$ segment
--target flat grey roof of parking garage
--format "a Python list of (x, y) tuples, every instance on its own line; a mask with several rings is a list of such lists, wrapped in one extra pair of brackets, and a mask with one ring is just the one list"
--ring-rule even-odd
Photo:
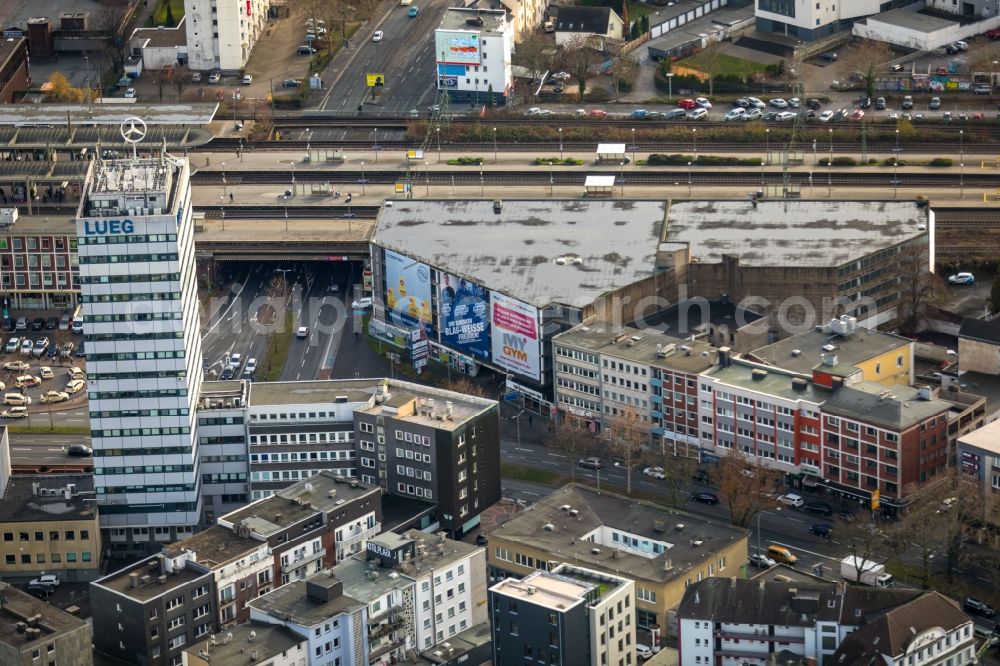
[(868, 19), (878, 22), (922, 32), (932, 32), (958, 25), (958, 20), (953, 21), (907, 9), (903, 8), (892, 10), (868, 17)]
[(117, 127), (128, 117), (138, 117), (148, 125), (206, 125), (213, 120), (219, 105), (215, 103), (185, 103), (165, 104), (138, 103), (125, 105), (93, 105), (89, 110), (87, 104), (17, 104), (0, 106), (0, 125), (41, 125), (64, 126), (69, 116), (74, 125), (113, 125)]
[[(373, 242), (541, 308), (555, 302), (584, 307), (606, 292), (652, 276), (666, 208), (666, 201), (636, 200), (581, 201), (575, 200), (503, 200), (501, 213), (494, 213), (493, 200), (429, 200), (393, 201), (391, 206), (383, 207), (377, 222)], [(557, 257), (582, 257), (583, 264), (555, 264)]]
[(688, 245), (693, 262), (720, 263), (724, 254), (738, 257), (742, 266), (816, 267), (842, 265), (888, 247), (926, 234), (927, 215), (912, 202), (868, 201), (759, 201), (755, 209), (748, 200), (682, 201), (673, 203), (668, 214), (666, 240), (668, 244)]

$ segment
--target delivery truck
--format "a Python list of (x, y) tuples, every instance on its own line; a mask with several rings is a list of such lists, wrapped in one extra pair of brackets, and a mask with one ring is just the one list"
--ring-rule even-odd
[(886, 572), (883, 564), (879, 564), (869, 560), (851, 555), (844, 558), (841, 562), (841, 576), (847, 581), (875, 587), (892, 587), (894, 579), (892, 575)]

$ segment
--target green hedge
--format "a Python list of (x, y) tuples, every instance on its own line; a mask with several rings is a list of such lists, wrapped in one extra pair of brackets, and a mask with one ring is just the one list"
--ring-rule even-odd
[(484, 162), (483, 158), (479, 157), (460, 157), (455, 159), (450, 159), (446, 162), (450, 165), (467, 166), (481, 166)]
[(583, 164), (583, 160), (575, 159), (577, 158), (568, 157), (564, 159), (557, 157), (553, 157), (547, 158), (539, 157), (534, 160), (534, 165), (560, 165), (575, 166)]
[(684, 166), (690, 162), (693, 166), (759, 166), (762, 161), (758, 158), (742, 158), (714, 155), (700, 155), (696, 157), (682, 154), (654, 154), (650, 155), (645, 164), (651, 166)]

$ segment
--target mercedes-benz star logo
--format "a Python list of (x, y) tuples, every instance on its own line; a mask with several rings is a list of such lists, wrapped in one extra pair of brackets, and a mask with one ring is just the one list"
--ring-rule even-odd
[(128, 117), (121, 123), (120, 132), (125, 142), (132, 144), (136, 144), (142, 141), (147, 134), (147, 127), (145, 122), (141, 119), (137, 117)]

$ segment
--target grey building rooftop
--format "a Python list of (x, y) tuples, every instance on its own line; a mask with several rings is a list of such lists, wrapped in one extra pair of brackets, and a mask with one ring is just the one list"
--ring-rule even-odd
[[(58, 636), (72, 632), (87, 626), (86, 620), (77, 617), (57, 607), (24, 592), (4, 582), (0, 582), (0, 594), (4, 602), (0, 606), (0, 643), (11, 646), (18, 650), (23, 650), (32, 646), (43, 646)], [(41, 631), (31, 638), (18, 630), (18, 623), (25, 623), (32, 617), (40, 618), (33, 626)]]
[[(441, 429), (450, 429), (487, 409), (492, 408), (497, 403), (492, 400), (405, 381), (385, 378), (307, 381), (297, 382), (253, 382), (250, 391), (250, 400), (253, 407), (269, 405), (298, 405), (331, 404), (342, 402), (354, 403), (357, 410), (370, 415), (391, 415), (396, 418), (410, 420)], [(435, 409), (446, 409), (447, 402), (451, 402), (452, 412), (451, 420), (440, 420), (417, 411), (402, 409), (410, 402), (422, 399), (435, 399)], [(376, 399), (377, 395), (384, 395), (388, 393), (383, 403)]]
[[(771, 367), (765, 368), (761, 365), (735, 360), (727, 367), (718, 367), (706, 373), (707, 377), (729, 385), (792, 401), (800, 400), (820, 404), (830, 397), (830, 391), (815, 384), (810, 380), (802, 377), (799, 373), (794, 373)], [(799, 383), (801, 390), (796, 389), (796, 384), (792, 381), (797, 378), (804, 379), (804, 383)], [(754, 373), (755, 369), (764, 369), (766, 374)]]
[[(438, 29), (458, 31), (476, 31), (482, 34), (497, 33), (501, 32), (506, 23), (505, 12), (501, 10), (454, 8), (448, 9), (442, 17)], [(481, 18), (483, 22), (481, 26), (468, 23), (467, 20), (476, 17)]]
[(862, 381), (844, 387), (832, 393), (824, 405), (824, 412), (902, 430), (906, 429), (938, 414), (946, 413), (953, 407), (950, 403), (933, 397), (929, 399), (921, 398), (921, 389), (900, 385), (889, 387), (874, 382)]
[[(207, 584), (212, 578), (213, 574), (209, 572), (202, 572), (186, 567), (165, 571), (163, 556), (152, 556), (117, 571), (92, 583), (123, 595), (140, 603), (144, 603), (162, 595), (173, 593), (176, 588), (192, 583), (203, 578)], [(136, 574), (137, 579), (133, 580), (130, 574)]]
[[(582, 308), (610, 290), (653, 276), (666, 207), (665, 201), (586, 201), (578, 200), (504, 200), (498, 214), (491, 200), (425, 200), (393, 201), (392, 207), (383, 207), (376, 226), (373, 242), (541, 308), (555, 302)], [(558, 258), (567, 259), (563, 264), (556, 264)]]
[(963, 445), (977, 448), (987, 452), (994, 456), (1000, 456), (1000, 421), (993, 421), (974, 431), (960, 437), (958, 441), (960, 446)]
[(692, 259), (701, 263), (720, 263), (724, 254), (738, 257), (742, 266), (818, 267), (842, 265), (883, 248), (927, 234), (927, 214), (910, 202), (860, 201), (759, 201), (755, 209), (747, 200), (726, 201), (678, 201), (671, 204), (667, 218), (666, 242), (670, 244), (688, 245)]
[(746, 356), (751, 359), (796, 373), (811, 374), (813, 368), (822, 363), (824, 355), (831, 354), (836, 356), (839, 364), (852, 366), (897, 349), (912, 346), (912, 341), (899, 336), (868, 329), (860, 329), (846, 335), (814, 329), (754, 350)]
[(324, 470), (309, 478), (294, 483), (278, 491), (274, 495), (254, 502), (219, 518), (218, 525), (229, 529), (241, 523), (250, 528), (252, 534), (259, 535), (265, 539), (314, 515), (318, 512), (328, 512), (345, 503), (354, 501), (370, 495), (376, 505), (382, 492), (378, 486), (366, 485), (357, 480), (342, 477), (329, 470)]
[[(736, 331), (761, 319), (761, 315), (738, 305), (728, 300), (708, 300), (704, 298), (690, 298), (680, 303), (651, 314), (643, 314), (640, 327), (651, 327), (670, 335), (685, 337), (703, 332), (709, 329), (711, 325), (718, 326), (726, 326), (732, 331)], [(639, 325), (638, 320), (634, 325)]]
[(220, 567), (257, 550), (263, 545), (263, 541), (255, 538), (238, 536), (232, 529), (218, 525), (213, 525), (187, 538), (173, 543), (164, 547), (164, 553), (169, 557), (176, 557), (185, 552), (195, 553), (199, 564), (212, 569)]
[(462, 655), (466, 655), (474, 650), (490, 643), (492, 638), (489, 621), (473, 626), (447, 639), (447, 646), (439, 644), (421, 653), (420, 657), (422, 661), (417, 663), (436, 665), (458, 662)]
[(309, 659), (307, 652), (308, 639), (299, 636), (284, 626), (259, 623), (252, 623), (228, 627), (225, 631), (226, 638), (233, 636), (227, 641), (217, 639), (213, 645), (210, 641), (195, 641), (183, 651), (195, 659), (194, 663), (207, 663), (213, 666), (246, 666), (272, 658), (290, 651), (305, 661), (279, 660), (279, 663), (307, 663)]
[(616, 327), (604, 321), (578, 326), (555, 337), (554, 344), (605, 355), (626, 359), (634, 362), (672, 368), (694, 373), (702, 372), (715, 364), (715, 347), (702, 341), (683, 340), (660, 332), (654, 329), (639, 329), (628, 327)]
[[(361, 608), (364, 604), (345, 594), (331, 593), (326, 599), (319, 595), (310, 595), (307, 580), (295, 580), (250, 602), (251, 607), (281, 620), (288, 618), (293, 622), (308, 627), (321, 623), (332, 617)], [(317, 586), (311, 589), (325, 590), (330, 589), (335, 590), (338, 580), (330, 571), (323, 571), (308, 579)]]
[[(95, 520), (97, 515), (96, 499), (93, 475), (89, 474), (73, 475), (60, 475), (21, 476), (15, 475), (10, 477), (0, 505), (0, 522), (34, 522), (84, 520)], [(65, 492), (71, 484), (75, 486), (68, 499)]]
[[(684, 577), (693, 566), (700, 565), (714, 552), (746, 537), (746, 530), (677, 510), (670, 510), (652, 503), (596, 490), (583, 485), (569, 484), (554, 491), (534, 505), (533, 509), (518, 514), (492, 532), (492, 536), (546, 551), (556, 559), (587, 568), (610, 572), (623, 577), (665, 582)], [(666, 542), (668, 546), (663, 554), (648, 557), (609, 547), (599, 547), (584, 538), (602, 525), (661, 542)], [(560, 508), (566, 505), (579, 512), (574, 518)], [(677, 525), (684, 525), (678, 532)]]

